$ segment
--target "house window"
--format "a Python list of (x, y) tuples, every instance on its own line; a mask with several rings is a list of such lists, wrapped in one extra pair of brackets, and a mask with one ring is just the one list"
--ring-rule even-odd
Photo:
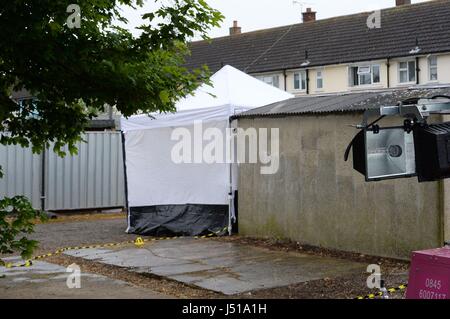
[(305, 71), (302, 71), (294, 73), (294, 89), (297, 90), (306, 90), (306, 73)]
[(257, 76), (256, 78), (272, 86), (279, 88), (279, 76), (277, 75), (266, 75), (264, 76)]
[(399, 82), (402, 83), (408, 83), (415, 82), (416, 80), (416, 64), (415, 60), (411, 60), (409, 61), (399, 62)]
[(316, 88), (319, 89), (323, 89), (323, 71), (317, 71), (316, 76)]
[(380, 83), (381, 79), (380, 72), (380, 66), (378, 65), (373, 65), (372, 68), (372, 82), (375, 83)]
[(351, 67), (349, 70), (350, 86), (354, 86), (369, 85), (376, 84), (380, 83), (381, 78), (380, 73), (380, 65), (366, 65), (362, 66)]
[(432, 81), (437, 81), (438, 79), (437, 59), (437, 56), (432, 56), (428, 58), (429, 72), (429, 80)]

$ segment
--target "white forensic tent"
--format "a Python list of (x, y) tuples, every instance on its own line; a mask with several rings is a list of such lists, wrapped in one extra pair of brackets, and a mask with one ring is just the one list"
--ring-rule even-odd
[(230, 127), (230, 117), (242, 111), (292, 98), (292, 95), (264, 83), (230, 66), (225, 66), (211, 77), (211, 85), (202, 85), (190, 96), (178, 102), (176, 106), (178, 112), (167, 114), (137, 115), (121, 121), (124, 140), (124, 148), (128, 218), (127, 232), (145, 235), (198, 235), (203, 233), (222, 230), (227, 226), (230, 231), (232, 217), (234, 216), (233, 166), (225, 157), (230, 148), (230, 142), (227, 135)]

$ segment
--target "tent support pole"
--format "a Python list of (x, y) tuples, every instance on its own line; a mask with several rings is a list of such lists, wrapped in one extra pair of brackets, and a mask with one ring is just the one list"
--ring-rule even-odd
[(130, 210), (128, 196), (128, 182), (127, 173), (126, 160), (125, 135), (123, 131), (121, 131), (122, 151), (123, 168), (124, 174), (124, 187), (125, 203), (125, 207), (127, 214), (127, 226), (126, 233), (128, 233), (130, 229)]
[[(228, 233), (230, 237), (232, 234), (232, 214), (233, 194), (232, 173), (232, 167), (233, 159), (230, 158), (230, 162), (228, 166), (229, 172), (229, 192), (228, 196), (229, 200), (229, 206), (228, 227)], [(232, 142), (232, 138), (231, 123), (232, 123), (231, 119), (229, 119), (228, 124), (229, 143), (230, 143), (229, 149), (231, 153), (231, 147), (233, 146)]]

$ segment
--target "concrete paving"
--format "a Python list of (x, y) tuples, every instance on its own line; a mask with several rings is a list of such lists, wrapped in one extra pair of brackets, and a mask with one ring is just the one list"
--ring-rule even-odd
[(331, 278), (365, 271), (366, 265), (346, 260), (293, 253), (274, 251), (266, 249), (210, 240), (199, 240), (187, 238), (152, 242), (147, 244), (142, 248), (89, 249), (65, 252), (69, 255), (98, 261), (106, 264), (129, 268), (133, 271), (140, 273), (144, 272), (167, 277), (172, 279), (229, 295), (241, 293), (258, 289), (279, 287), (297, 283), (326, 278)]
[[(147, 299), (166, 298), (168, 297), (143, 288), (134, 286), (125, 282), (108, 278), (104, 276), (81, 272), (80, 278), (81, 288), (68, 289), (66, 282), (70, 273), (66, 272), (66, 268), (58, 265), (40, 261), (35, 261), (31, 267), (21, 268), (8, 268), (0, 267), (0, 276), (6, 276), (0, 279), (0, 299), (29, 299), (52, 298), (63, 299), (67, 298), (74, 299), (88, 299), (92, 298), (111, 299)], [(15, 257), (11, 258), (5, 258), (6, 261), (15, 262), (19, 262), (20, 258)]]

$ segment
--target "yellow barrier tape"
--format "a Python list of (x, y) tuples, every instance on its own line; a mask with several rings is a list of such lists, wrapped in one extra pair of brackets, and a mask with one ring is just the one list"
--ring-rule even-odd
[[(374, 294), (369, 294), (365, 296), (360, 296), (353, 299), (376, 299), (374, 298), (383, 296), (383, 294), (382, 292), (378, 292)], [(388, 293), (394, 293), (398, 291), (401, 291), (406, 289), (408, 285), (406, 284), (404, 284), (397, 287), (387, 289)]]
[[(173, 237), (159, 237), (145, 238), (139, 237), (134, 240), (112, 243), (100, 244), (84, 246), (66, 247), (57, 249), (56, 251), (41, 255), (35, 256), (28, 260), (23, 263), (18, 264), (8, 263), (4, 263), (4, 268), (13, 268), (28, 267), (32, 266), (32, 261), (39, 260), (50, 257), (62, 254), (62, 253), (70, 250), (91, 249), (104, 248), (108, 247), (121, 246), (131, 244), (133, 244), (140, 248), (144, 246), (146, 242), (155, 241), (176, 239), (183, 238), (183, 236), (175, 236)], [(210, 234), (202, 236), (195, 236), (192, 238), (199, 239), (203, 239), (212, 237), (217, 236), (228, 229), (228, 227), (226, 227), (219, 231), (210, 233)]]

